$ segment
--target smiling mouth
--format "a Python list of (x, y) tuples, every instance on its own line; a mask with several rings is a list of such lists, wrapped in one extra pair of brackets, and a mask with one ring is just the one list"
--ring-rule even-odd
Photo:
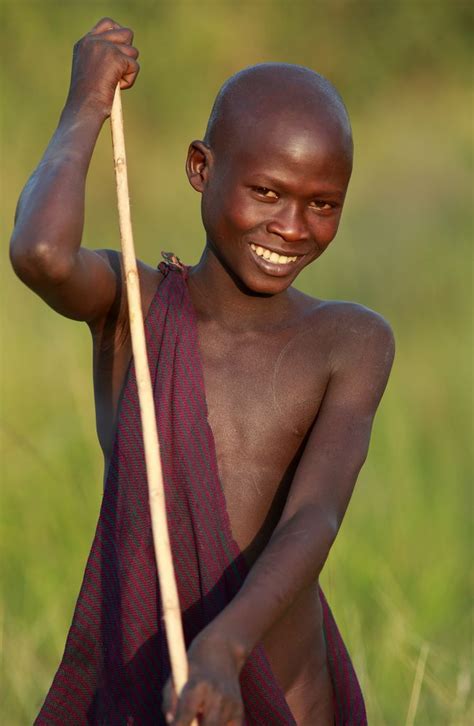
[(290, 264), (296, 262), (298, 256), (289, 256), (281, 255), (267, 248), (251, 243), (250, 246), (252, 250), (256, 253), (256, 255), (274, 264), (283, 265)]

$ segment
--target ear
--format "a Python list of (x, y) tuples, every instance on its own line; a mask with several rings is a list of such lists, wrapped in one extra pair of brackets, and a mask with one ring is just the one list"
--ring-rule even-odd
[(206, 185), (209, 175), (210, 168), (212, 164), (212, 153), (208, 146), (203, 141), (193, 141), (190, 145), (188, 152), (186, 163), (186, 172), (191, 186), (197, 191), (202, 193)]

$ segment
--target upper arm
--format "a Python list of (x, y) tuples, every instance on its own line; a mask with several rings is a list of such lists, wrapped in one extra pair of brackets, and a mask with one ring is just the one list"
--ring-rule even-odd
[(349, 502), (357, 476), (366, 458), (374, 416), (386, 386), (394, 355), (394, 338), (390, 327), (382, 317), (370, 311), (358, 309), (346, 327), (334, 356), (332, 370), (325, 394), (295, 474), (282, 519), (288, 519), (301, 508), (309, 505), (323, 511), (337, 532)]
[[(75, 256), (74, 263), (61, 270), (55, 269), (45, 259), (44, 264), (18, 264), (12, 259), (14, 268), (20, 278), (52, 308), (66, 317), (90, 323), (105, 318), (115, 307), (118, 313), (121, 305), (122, 291), (122, 277), (119, 253), (112, 250), (92, 250), (81, 247)], [(50, 274), (44, 274), (44, 269), (53, 270)]]

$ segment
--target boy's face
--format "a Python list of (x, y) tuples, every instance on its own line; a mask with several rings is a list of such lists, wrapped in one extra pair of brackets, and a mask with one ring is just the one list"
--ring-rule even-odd
[(322, 254), (337, 232), (352, 166), (351, 151), (347, 139), (335, 125), (313, 121), (305, 123), (287, 116), (240, 129), (237, 138), (229, 139), (228, 148), (210, 151), (202, 187), (202, 216), (207, 235), (207, 244), (216, 257), (246, 289), (255, 293), (276, 294), (288, 288), (301, 270)]

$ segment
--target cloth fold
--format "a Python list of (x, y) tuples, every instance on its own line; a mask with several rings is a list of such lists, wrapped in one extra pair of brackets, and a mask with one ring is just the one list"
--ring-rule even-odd
[[(161, 709), (161, 693), (170, 671), (153, 548), (135, 369), (132, 359), (123, 390), (112, 456), (108, 470), (97, 528), (61, 663), (35, 724), (45, 726), (72, 724), (98, 724), (135, 726), (165, 724)], [(153, 299), (144, 325), (159, 431), (169, 527), (187, 645), (234, 597), (246, 577), (248, 565), (233, 538), (219, 477), (214, 441), (207, 417), (207, 406), (198, 344), (196, 318), (186, 283), (186, 268), (171, 258), (160, 266), (165, 275)], [(262, 646), (255, 648), (241, 673), (241, 686), (247, 726), (296, 724), (283, 694), (274, 677)], [(337, 724), (363, 726), (366, 722), (363, 699), (352, 664), (322, 591), (320, 591), (330, 671), (333, 683)]]

